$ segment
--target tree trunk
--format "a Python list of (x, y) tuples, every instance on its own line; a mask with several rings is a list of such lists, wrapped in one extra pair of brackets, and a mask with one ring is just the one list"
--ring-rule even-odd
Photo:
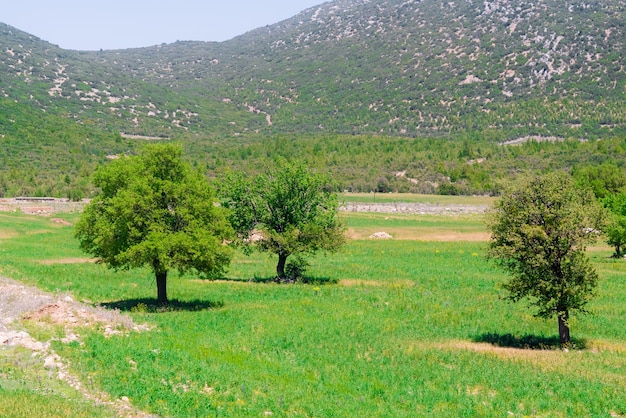
[(568, 311), (557, 312), (558, 323), (559, 329), (559, 337), (561, 346), (565, 346), (570, 344), (571, 342), (569, 324), (569, 315)]
[(276, 270), (278, 278), (281, 280), (283, 280), (286, 278), (285, 269), (286, 260), (288, 256), (288, 254), (279, 251), (278, 256), (278, 262)]
[(157, 285), (158, 301), (160, 305), (168, 305), (167, 288), (167, 270), (159, 270), (155, 272)]

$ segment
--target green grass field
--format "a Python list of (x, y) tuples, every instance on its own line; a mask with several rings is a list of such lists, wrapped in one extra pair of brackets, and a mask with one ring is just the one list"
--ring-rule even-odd
[[(626, 261), (610, 259), (611, 249), (600, 245), (589, 251), (601, 278), (598, 295), (590, 305), (595, 314), (571, 320), (572, 333), (577, 349), (558, 351), (557, 322), (537, 319), (523, 304), (513, 305), (501, 300), (498, 285), (506, 277), (485, 260), (486, 232), (479, 216), (396, 216), (352, 213), (342, 215), (353, 238), (340, 253), (312, 258), (310, 270), (315, 284), (283, 285), (258, 281), (273, 274), (276, 260), (265, 255), (237, 256), (224, 280), (204, 281), (192, 276), (171, 275), (169, 293), (175, 308), (165, 311), (150, 308), (156, 297), (156, 286), (149, 270), (113, 272), (85, 259), (72, 235), (72, 228), (43, 218), (0, 213), (0, 274), (52, 291), (69, 292), (77, 299), (120, 307), (138, 323), (153, 325), (153, 330), (109, 337), (94, 329), (81, 329), (82, 344), (53, 342), (53, 349), (70, 362), (73, 373), (115, 398), (128, 397), (136, 408), (161, 416), (298, 416), (331, 417), (500, 416), (618, 416), (626, 414)], [(111, 410), (86, 404), (74, 394), (46, 390), (34, 372), (20, 372), (22, 365), (4, 361), (0, 365), (0, 416), (9, 416), (21, 402), (41, 407), (42, 416), (114, 416)], [(395, 237), (391, 240), (367, 239), (371, 231), (386, 231)], [(77, 215), (63, 217), (73, 224)], [(63, 412), (75, 407), (77, 415)]]

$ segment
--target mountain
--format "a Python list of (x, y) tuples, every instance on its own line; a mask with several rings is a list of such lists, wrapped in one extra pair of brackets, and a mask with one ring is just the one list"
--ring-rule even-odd
[(625, 1), (497, 0), (492, 1), (380, 0), (339, 0), (308, 9), (288, 20), (250, 32), (224, 43), (181, 42), (147, 48), (114, 51), (86, 52), (65, 51), (6, 26), (1, 29), (0, 45), (5, 52), (0, 74), (13, 74), (15, 82), (28, 82), (34, 100), (39, 100), (42, 107), (67, 107), (75, 118), (83, 114), (117, 128), (153, 136), (167, 135), (169, 130), (189, 129), (204, 132), (236, 133), (240, 131), (376, 133), (416, 136), (446, 135), (464, 130), (497, 130), (502, 140), (518, 135), (549, 135), (582, 137), (625, 130), (626, 113), (622, 104), (626, 93)]
[[(527, 138), (574, 139), (616, 138), (626, 136), (625, 0), (586, 1), (580, 0), (457, 0), (444, 2), (433, 0), (336, 0), (305, 10), (289, 20), (254, 30), (223, 43), (182, 42), (135, 49), (89, 52), (65, 50), (12, 27), (0, 23), (0, 135), (23, 145), (22, 138), (47, 136), (50, 141), (75, 141), (64, 148), (90, 153), (94, 164), (110, 154), (133, 151), (132, 134), (147, 138), (176, 138), (193, 144), (200, 153), (218, 143), (243, 144), (270, 136), (293, 135), (312, 137), (336, 134), (477, 140), (493, 143)], [(83, 133), (69, 136), (59, 132), (77, 130)], [(54, 132), (47, 131), (47, 125), (58, 126)], [(84, 137), (100, 138), (86, 144)]]

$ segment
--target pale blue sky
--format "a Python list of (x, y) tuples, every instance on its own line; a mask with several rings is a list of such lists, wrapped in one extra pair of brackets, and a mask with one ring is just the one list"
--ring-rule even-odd
[(275, 23), (293, 16), (307, 8), (322, 4), (325, 0), (151, 0), (6, 0), (0, 8), (0, 22), (8, 24), (66, 49), (85, 50), (113, 49), (149, 46), (181, 40), (223, 41), (256, 28)]

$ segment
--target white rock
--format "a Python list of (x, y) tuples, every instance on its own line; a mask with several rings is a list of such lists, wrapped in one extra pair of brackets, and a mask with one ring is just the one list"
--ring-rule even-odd
[(54, 356), (48, 356), (44, 361), (44, 368), (49, 370), (56, 369), (59, 367), (59, 363), (56, 360)]
[(370, 238), (375, 239), (392, 239), (393, 237), (389, 234), (385, 232), (377, 232), (370, 235)]

